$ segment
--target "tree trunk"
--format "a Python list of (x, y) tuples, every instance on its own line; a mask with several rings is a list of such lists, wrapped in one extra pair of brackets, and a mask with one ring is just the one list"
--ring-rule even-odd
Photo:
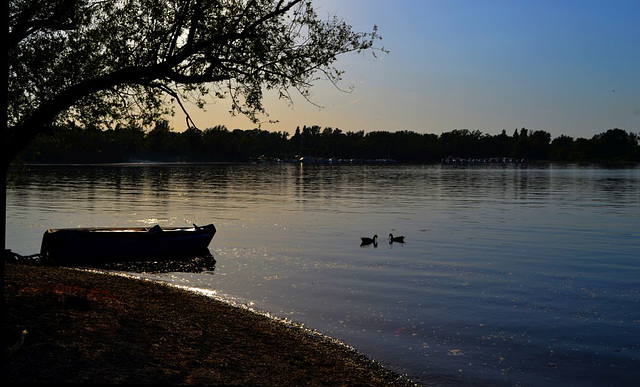
[(8, 171), (11, 160), (8, 156), (9, 152), (8, 137), (8, 112), (7, 108), (8, 82), (9, 73), (8, 58), (9, 16), (9, 1), (3, 1), (2, 12), (2, 47), (1, 52), (2, 70), (3, 74), (0, 87), (1, 91), (0, 101), (0, 122), (2, 134), (0, 139), (2, 152), (1, 168), (2, 190), (0, 197), (0, 202), (2, 225), (0, 228), (0, 242), (2, 250), (2, 261), (0, 264), (0, 283), (3, 311), (4, 307), (5, 261), (7, 257), (6, 246), (6, 232), (7, 228), (6, 207), (6, 195)]

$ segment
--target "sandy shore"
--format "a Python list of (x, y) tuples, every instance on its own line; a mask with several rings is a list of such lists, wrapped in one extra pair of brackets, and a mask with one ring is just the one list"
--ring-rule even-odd
[(322, 336), (216, 300), (158, 283), (78, 270), (6, 263), (3, 340), (4, 348), (14, 348), (4, 363), (3, 382), (16, 383), (187, 384), (220, 385), (307, 386), (321, 385), (410, 386), (412, 382), (348, 348)]

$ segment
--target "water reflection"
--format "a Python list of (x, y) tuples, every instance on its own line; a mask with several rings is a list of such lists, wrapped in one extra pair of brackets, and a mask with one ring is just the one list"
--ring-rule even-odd
[[(148, 273), (155, 274), (176, 272), (185, 273), (198, 273), (207, 272), (211, 274), (215, 271), (216, 260), (207, 248), (206, 250), (196, 254), (183, 255), (179, 256), (161, 257), (161, 259), (156, 259), (159, 257), (139, 257), (139, 259), (108, 261), (85, 262), (84, 264), (74, 266), (81, 268), (99, 269), (130, 272), (137, 273)], [(8, 251), (8, 255), (5, 259), (11, 262), (25, 265), (46, 266), (58, 266), (58, 264), (49, 261), (45, 259), (39, 254), (34, 254), (26, 256), (21, 255), (14, 252)]]
[(213, 275), (215, 269), (216, 261), (213, 255), (207, 251), (207, 253), (186, 257), (169, 258), (160, 260), (149, 260), (151, 259), (113, 262), (106, 262), (95, 265), (87, 266), (91, 268), (140, 273), (150, 273), (154, 274), (167, 273), (201, 273), (206, 272)]
[(28, 171), (17, 180), (15, 194), (27, 199), (33, 194), (42, 197), (48, 194), (59, 194), (60, 191), (84, 195), (79, 199), (96, 204), (106, 191), (121, 203), (136, 201), (135, 197), (150, 194), (159, 203), (159, 207), (168, 205), (171, 201), (170, 195), (214, 194), (222, 200), (240, 195), (246, 199), (261, 200), (277, 200), (283, 196), (294, 194), (298, 202), (305, 203), (321, 201), (328, 205), (341, 199), (360, 200), (362, 205), (371, 207), (410, 204), (416, 196), (427, 198), (434, 197), (459, 198), (470, 203), (479, 200), (489, 194), (500, 199), (538, 202), (551, 195), (562, 198), (568, 186), (580, 186), (585, 195), (597, 196), (612, 195), (612, 202), (619, 198), (627, 199), (638, 190), (638, 180), (629, 175), (627, 170), (620, 170), (620, 176), (604, 175), (600, 178), (593, 178), (593, 170), (588, 170), (552, 167), (506, 167), (417, 166), (410, 168), (398, 168), (372, 165), (342, 166), (291, 165), (160, 165), (153, 165), (29, 167)]

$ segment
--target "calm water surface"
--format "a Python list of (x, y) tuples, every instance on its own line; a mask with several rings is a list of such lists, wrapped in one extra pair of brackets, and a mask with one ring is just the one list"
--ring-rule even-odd
[[(212, 164), (206, 165), (30, 166), (8, 192), (8, 247), (22, 254), (38, 253), (43, 231), (48, 228), (88, 226), (181, 225), (215, 223), (219, 230), (209, 248), (217, 260), (215, 270), (198, 274), (184, 273), (148, 274), (144, 276), (181, 285), (211, 290), (228, 299), (299, 322), (341, 340), (382, 363), (428, 385), (629, 386), (640, 381), (640, 169), (558, 165), (474, 167), (439, 166), (329, 166)], [(360, 236), (379, 236), (378, 246), (360, 247)], [(406, 244), (388, 244), (387, 234), (405, 235)]]

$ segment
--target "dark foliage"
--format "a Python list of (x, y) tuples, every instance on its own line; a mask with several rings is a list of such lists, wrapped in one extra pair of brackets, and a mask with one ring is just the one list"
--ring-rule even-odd
[(468, 160), (507, 159), (534, 161), (597, 161), (640, 162), (639, 135), (619, 129), (611, 129), (590, 139), (574, 138), (563, 135), (552, 140), (548, 132), (540, 130), (534, 131), (523, 128), (510, 136), (504, 131), (498, 135), (490, 135), (464, 129), (435, 135), (405, 131), (343, 132), (339, 129), (308, 126), (298, 127), (292, 137), (287, 132), (273, 132), (259, 129), (245, 130), (231, 130), (219, 125), (203, 131), (193, 128), (181, 133), (172, 131), (166, 121), (160, 121), (148, 133), (138, 127), (119, 127), (114, 130), (82, 129), (71, 126), (59, 127), (50, 135), (41, 135), (22, 153), (22, 161), (32, 163), (98, 163), (144, 161), (178, 162), (251, 161), (259, 158), (291, 160), (303, 156), (343, 159), (393, 159), (399, 162), (436, 162), (447, 158)]

